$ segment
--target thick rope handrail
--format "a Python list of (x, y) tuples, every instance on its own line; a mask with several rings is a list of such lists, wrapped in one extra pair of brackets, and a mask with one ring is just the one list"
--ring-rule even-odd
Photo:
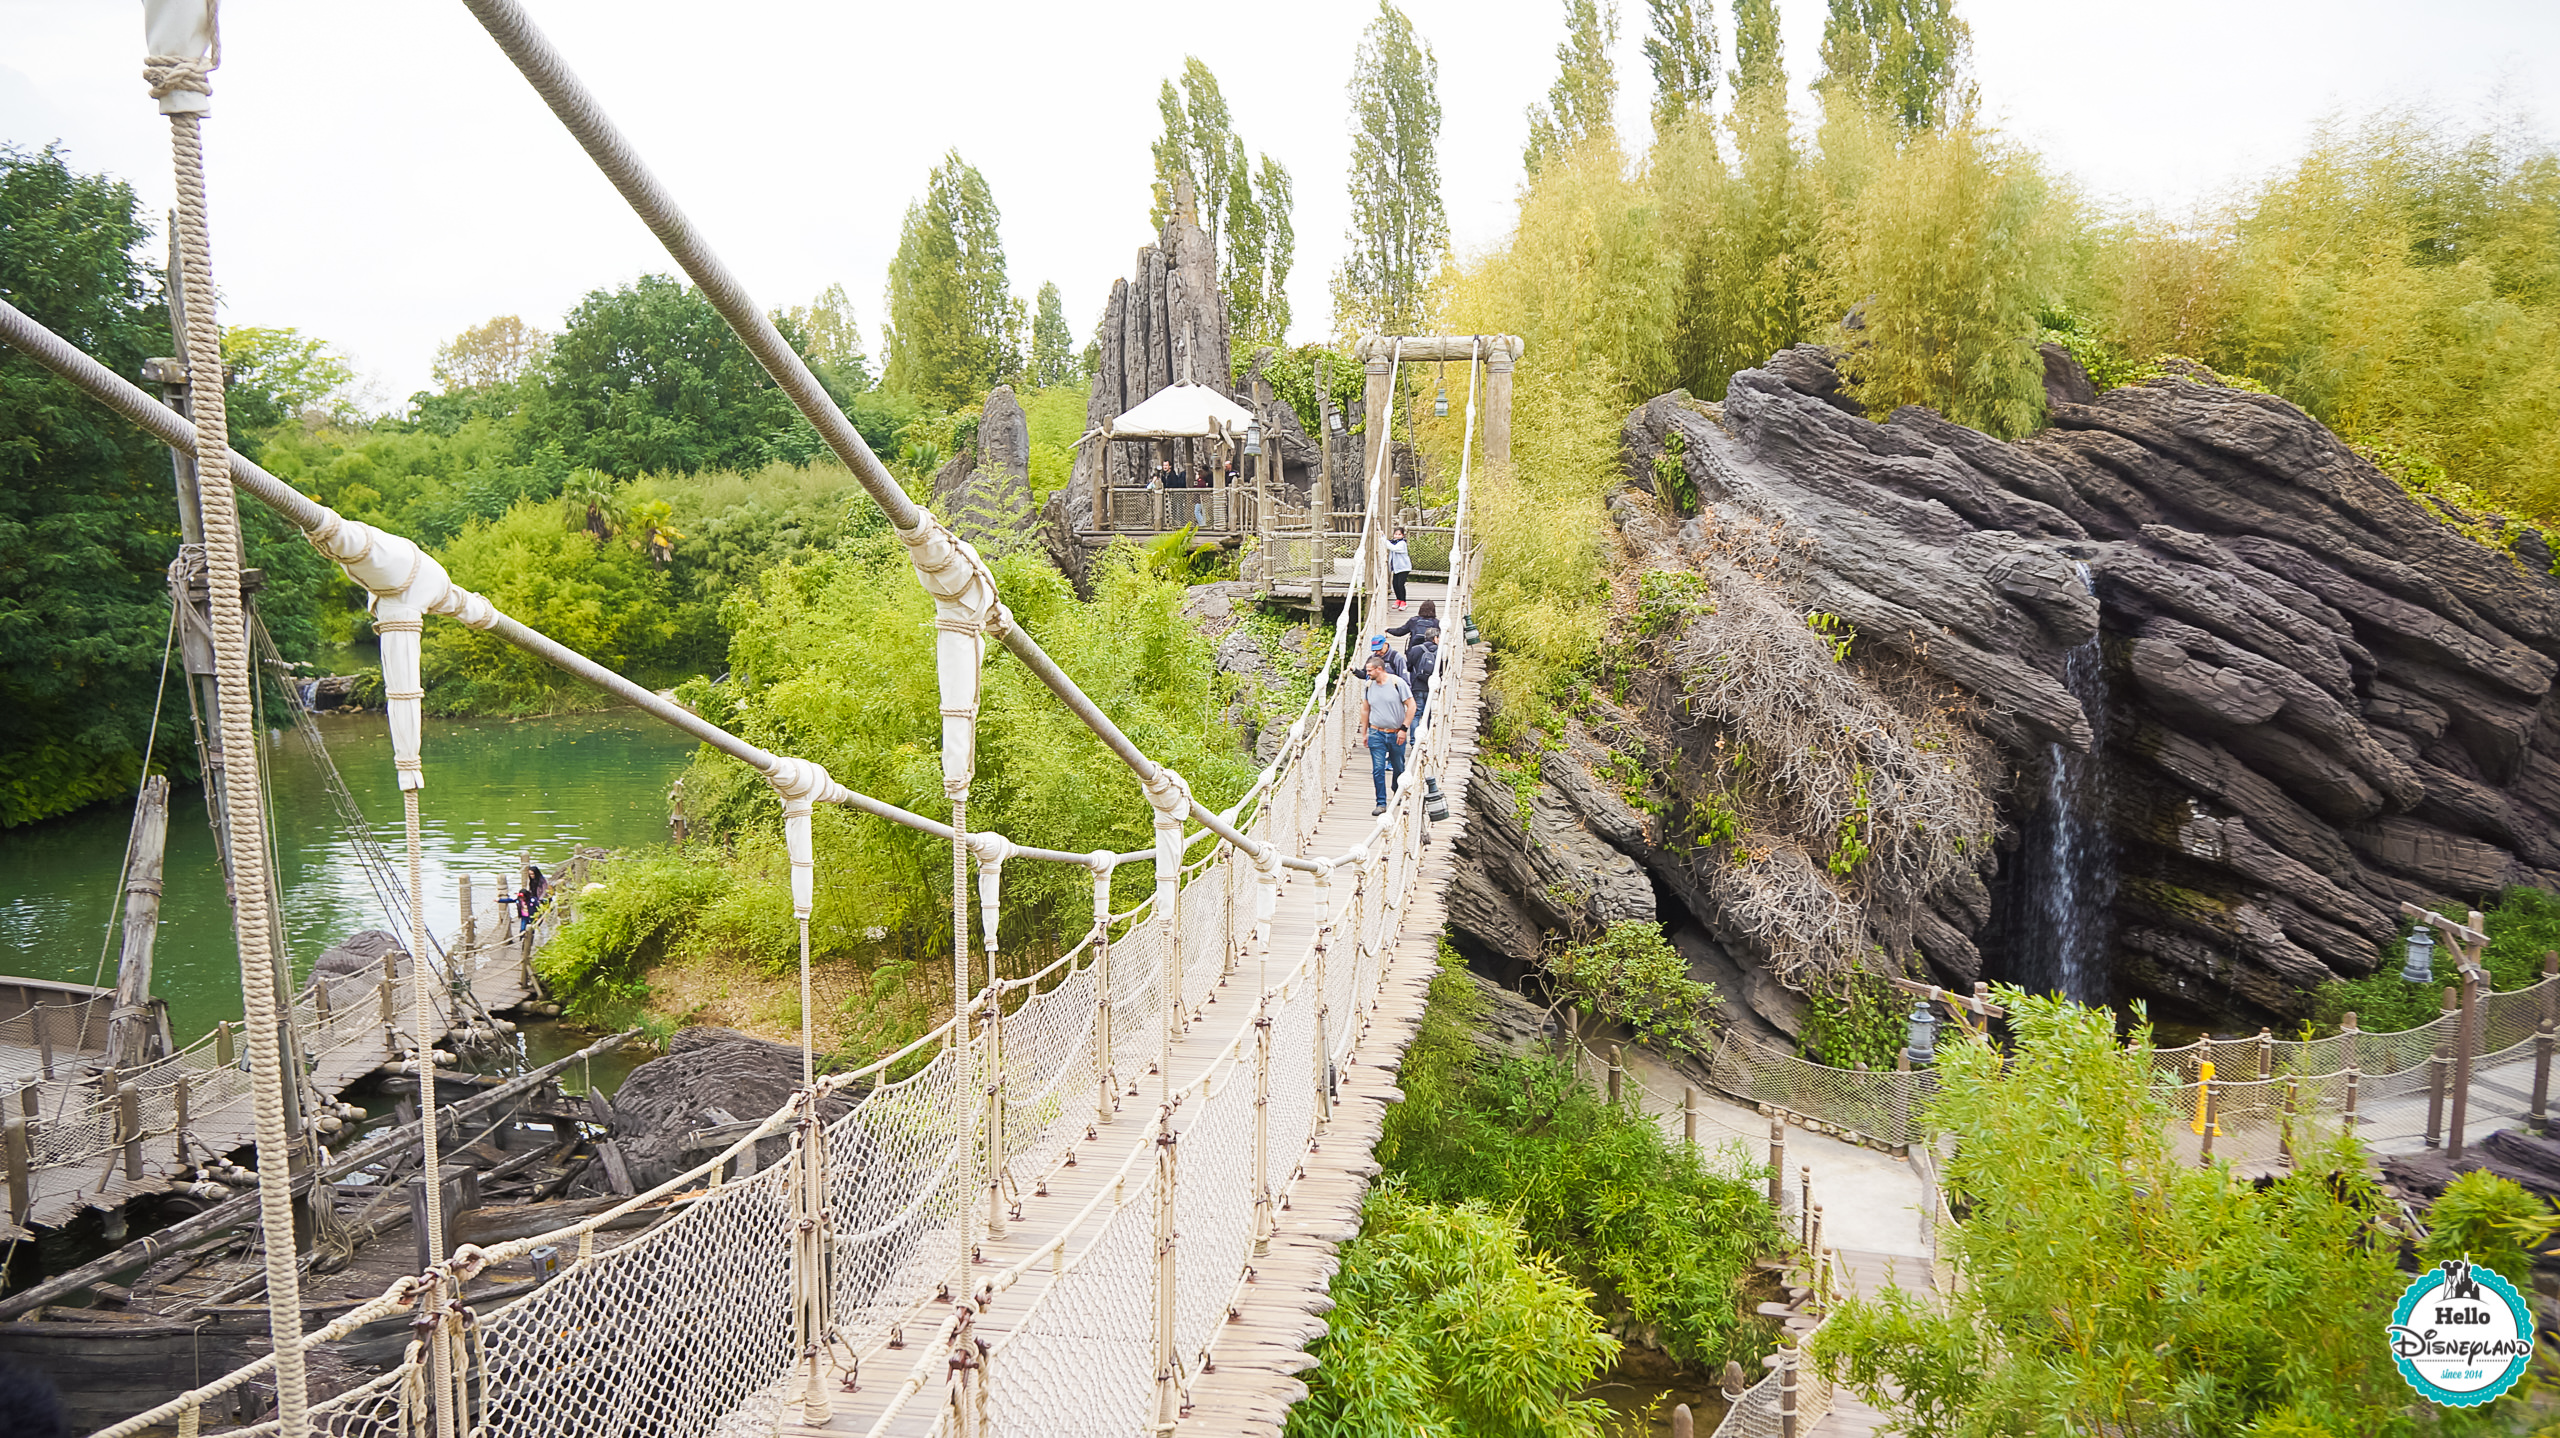
[[(227, 785), (222, 808), (233, 878), (233, 924), (237, 939), (252, 1084), (267, 1295), (280, 1428), (290, 1438), (304, 1438), (309, 1400), (303, 1358), (299, 1274), (294, 1243), (273, 1237), (294, 1233), (290, 1174), (295, 1155), (287, 1118), (285, 1047), (280, 1020), (263, 793), (256, 779), (259, 753), (241, 579), (245, 541), (229, 471), (225, 388), (218, 382), (195, 387), (196, 454), (221, 745), (252, 782)], [(145, 10), (151, 49), (152, 93), (169, 121), (177, 203), (173, 217), (178, 263), (193, 302), (185, 307), (182, 338), (190, 374), (216, 376), (222, 373), (200, 124), (219, 51), (211, 0), (200, 8), (166, 0)]]

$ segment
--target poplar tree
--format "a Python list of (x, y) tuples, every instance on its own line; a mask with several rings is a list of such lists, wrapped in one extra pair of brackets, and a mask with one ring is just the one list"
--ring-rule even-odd
[(1285, 287), (1294, 259), (1291, 180), (1287, 170), (1265, 154), (1256, 170), (1248, 171), (1240, 142), (1234, 153), (1227, 210), (1228, 244), (1222, 275), (1232, 329), (1237, 336), (1256, 343), (1280, 344), (1286, 333), (1291, 315)]
[(1199, 207), (1202, 225), (1214, 248), (1221, 242), (1232, 177), (1242, 166), (1241, 146), (1234, 133), (1231, 114), (1212, 71), (1195, 56), (1186, 56), (1180, 92), (1172, 80), (1163, 81), (1158, 102), (1164, 130), (1153, 147), (1156, 164), (1151, 222), (1159, 230), (1175, 213), (1176, 179), (1189, 179)]
[(1874, 107), (1913, 132), (1935, 130), (1973, 109), (1973, 89), (1966, 75), (1970, 57), (1970, 26), (1954, 14), (1954, 0), (1829, 0), (1822, 48), (1823, 76), (1815, 85), (1829, 100), (1836, 96)]
[(1437, 57), (1417, 36), (1408, 17), (1386, 0), (1380, 0), (1378, 14), (1364, 30), (1348, 89), (1354, 142), (1349, 178), (1350, 219), (1345, 258), (1332, 283), (1337, 324), (1411, 333), (1422, 326), (1429, 282), (1448, 250), (1448, 229), (1436, 152), (1442, 112), (1436, 93)]
[(1618, 18), (1614, 0), (1565, 0), (1567, 38), (1556, 50), (1560, 70), (1546, 103), (1529, 106), (1529, 138), (1524, 151), (1524, 167), (1533, 178), (1549, 158), (1580, 143), (1589, 134), (1610, 129), (1617, 80), (1608, 50), (1617, 40)]
[(1656, 138), (1664, 137), (1686, 116), (1707, 114), (1715, 93), (1717, 52), (1712, 0), (1647, 0), (1651, 32), (1643, 44), (1656, 83), (1652, 115)]
[(996, 203), (982, 175), (952, 150), (931, 174), (925, 195), (910, 206), (888, 274), (889, 311), (883, 386), (940, 409), (960, 409), (997, 381), (1021, 370), (1022, 305), (1009, 292)]
[(849, 400), (850, 395), (870, 387), (869, 360), (864, 351), (856, 311), (841, 283), (829, 285), (810, 305), (785, 307), (772, 315), (778, 326), (794, 334), (813, 370), (841, 405)]
[(1032, 326), (1032, 360), (1033, 382), (1042, 388), (1066, 382), (1072, 377), (1073, 366), (1071, 333), (1064, 314), (1061, 293), (1053, 281), (1042, 284), (1037, 299), (1037, 308)]
[(1292, 194), (1287, 170), (1265, 155), (1253, 166), (1213, 73), (1196, 57), (1187, 56), (1180, 84), (1166, 79), (1158, 94), (1163, 130), (1152, 147), (1155, 165), (1150, 222), (1160, 230), (1175, 212), (1178, 183), (1191, 182), (1204, 231), (1219, 257), (1219, 272), (1235, 333), (1276, 342), (1287, 328), (1288, 310), (1284, 289), (1295, 251), (1290, 216)]

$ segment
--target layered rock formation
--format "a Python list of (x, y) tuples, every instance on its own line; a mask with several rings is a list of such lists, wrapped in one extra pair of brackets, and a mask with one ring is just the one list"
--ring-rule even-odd
[[(1570, 928), (1531, 899), (1544, 865), (1605, 874), (1610, 853), (1642, 862), (1657, 888), (1715, 941), (1709, 959), (1796, 978), (1866, 943), (1957, 984), (1981, 974), (2057, 985), (2057, 957), (2088, 947), (2087, 998), (2144, 999), (2165, 1016), (2253, 1024), (2299, 1016), (2318, 982), (2372, 971), (2403, 899), (2459, 906), (2515, 882), (2560, 887), (2560, 589), (2542, 536), (2512, 531), (2505, 549), (2465, 538), (2290, 403), (2200, 377), (2172, 377), (2096, 395), (2067, 355), (2047, 354), (2052, 428), (2007, 444), (1909, 406), (1881, 425), (1861, 417), (1824, 353), (1807, 346), (1736, 376), (1721, 407), (1667, 395), (1632, 414), (1625, 435), (1635, 487), (1686, 491), (1697, 512), (1630, 496), (1616, 504), (1631, 566), (1698, 577), (1711, 614), (1675, 615), (1654, 690), (1637, 677), (1623, 719), (1657, 753), (1647, 815), (1587, 792), (1603, 765), (1573, 760), (1579, 736), (1544, 756), (1545, 782), (1516, 854), (1480, 853), (1475, 867), (1511, 904), (1479, 903), (1461, 919), (1482, 948), (1517, 953), (1524, 926)], [(1695, 782), (1749, 707), (1750, 680), (1797, 674), (1762, 651), (1795, 643), (1766, 634), (1716, 652), (1711, 637), (1756, 591), (1853, 638), (1838, 675), (1865, 688), (1877, 727), (1923, 733), (1931, 705), (1997, 748), (1953, 765), (1998, 812), (1967, 864), (1920, 863), (1887, 850), (1947, 795), (1893, 814), (1883, 794), (1863, 811), (1876, 858), (1831, 871), (1817, 825), (1795, 824), (1792, 842), (1827, 869), (1793, 888), (1800, 901), (1849, 909), (1811, 949), (1752, 915), (1754, 842), (1687, 843), (1723, 789)], [(1873, 748), (1852, 721), (1831, 745)]]
[(934, 475), (933, 507), (964, 538), (984, 549), (1014, 544), (1030, 516), (1028, 422), (1010, 385), (997, 385), (985, 399), (973, 441)]

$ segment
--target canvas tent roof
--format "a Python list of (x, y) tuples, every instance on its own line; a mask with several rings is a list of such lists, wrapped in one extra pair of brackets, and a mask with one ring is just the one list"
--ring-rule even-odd
[(1176, 384), (1152, 396), (1107, 423), (1101, 432), (1113, 439), (1156, 439), (1241, 436), (1254, 417), (1249, 411), (1226, 396), (1204, 385)]

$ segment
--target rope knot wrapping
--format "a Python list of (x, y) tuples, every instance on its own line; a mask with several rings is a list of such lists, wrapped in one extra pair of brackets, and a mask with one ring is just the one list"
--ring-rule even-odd
[(161, 100), (178, 93), (211, 94), (211, 73), (219, 64), (218, 52), (208, 58), (156, 54), (146, 56), (142, 74), (152, 99)]

